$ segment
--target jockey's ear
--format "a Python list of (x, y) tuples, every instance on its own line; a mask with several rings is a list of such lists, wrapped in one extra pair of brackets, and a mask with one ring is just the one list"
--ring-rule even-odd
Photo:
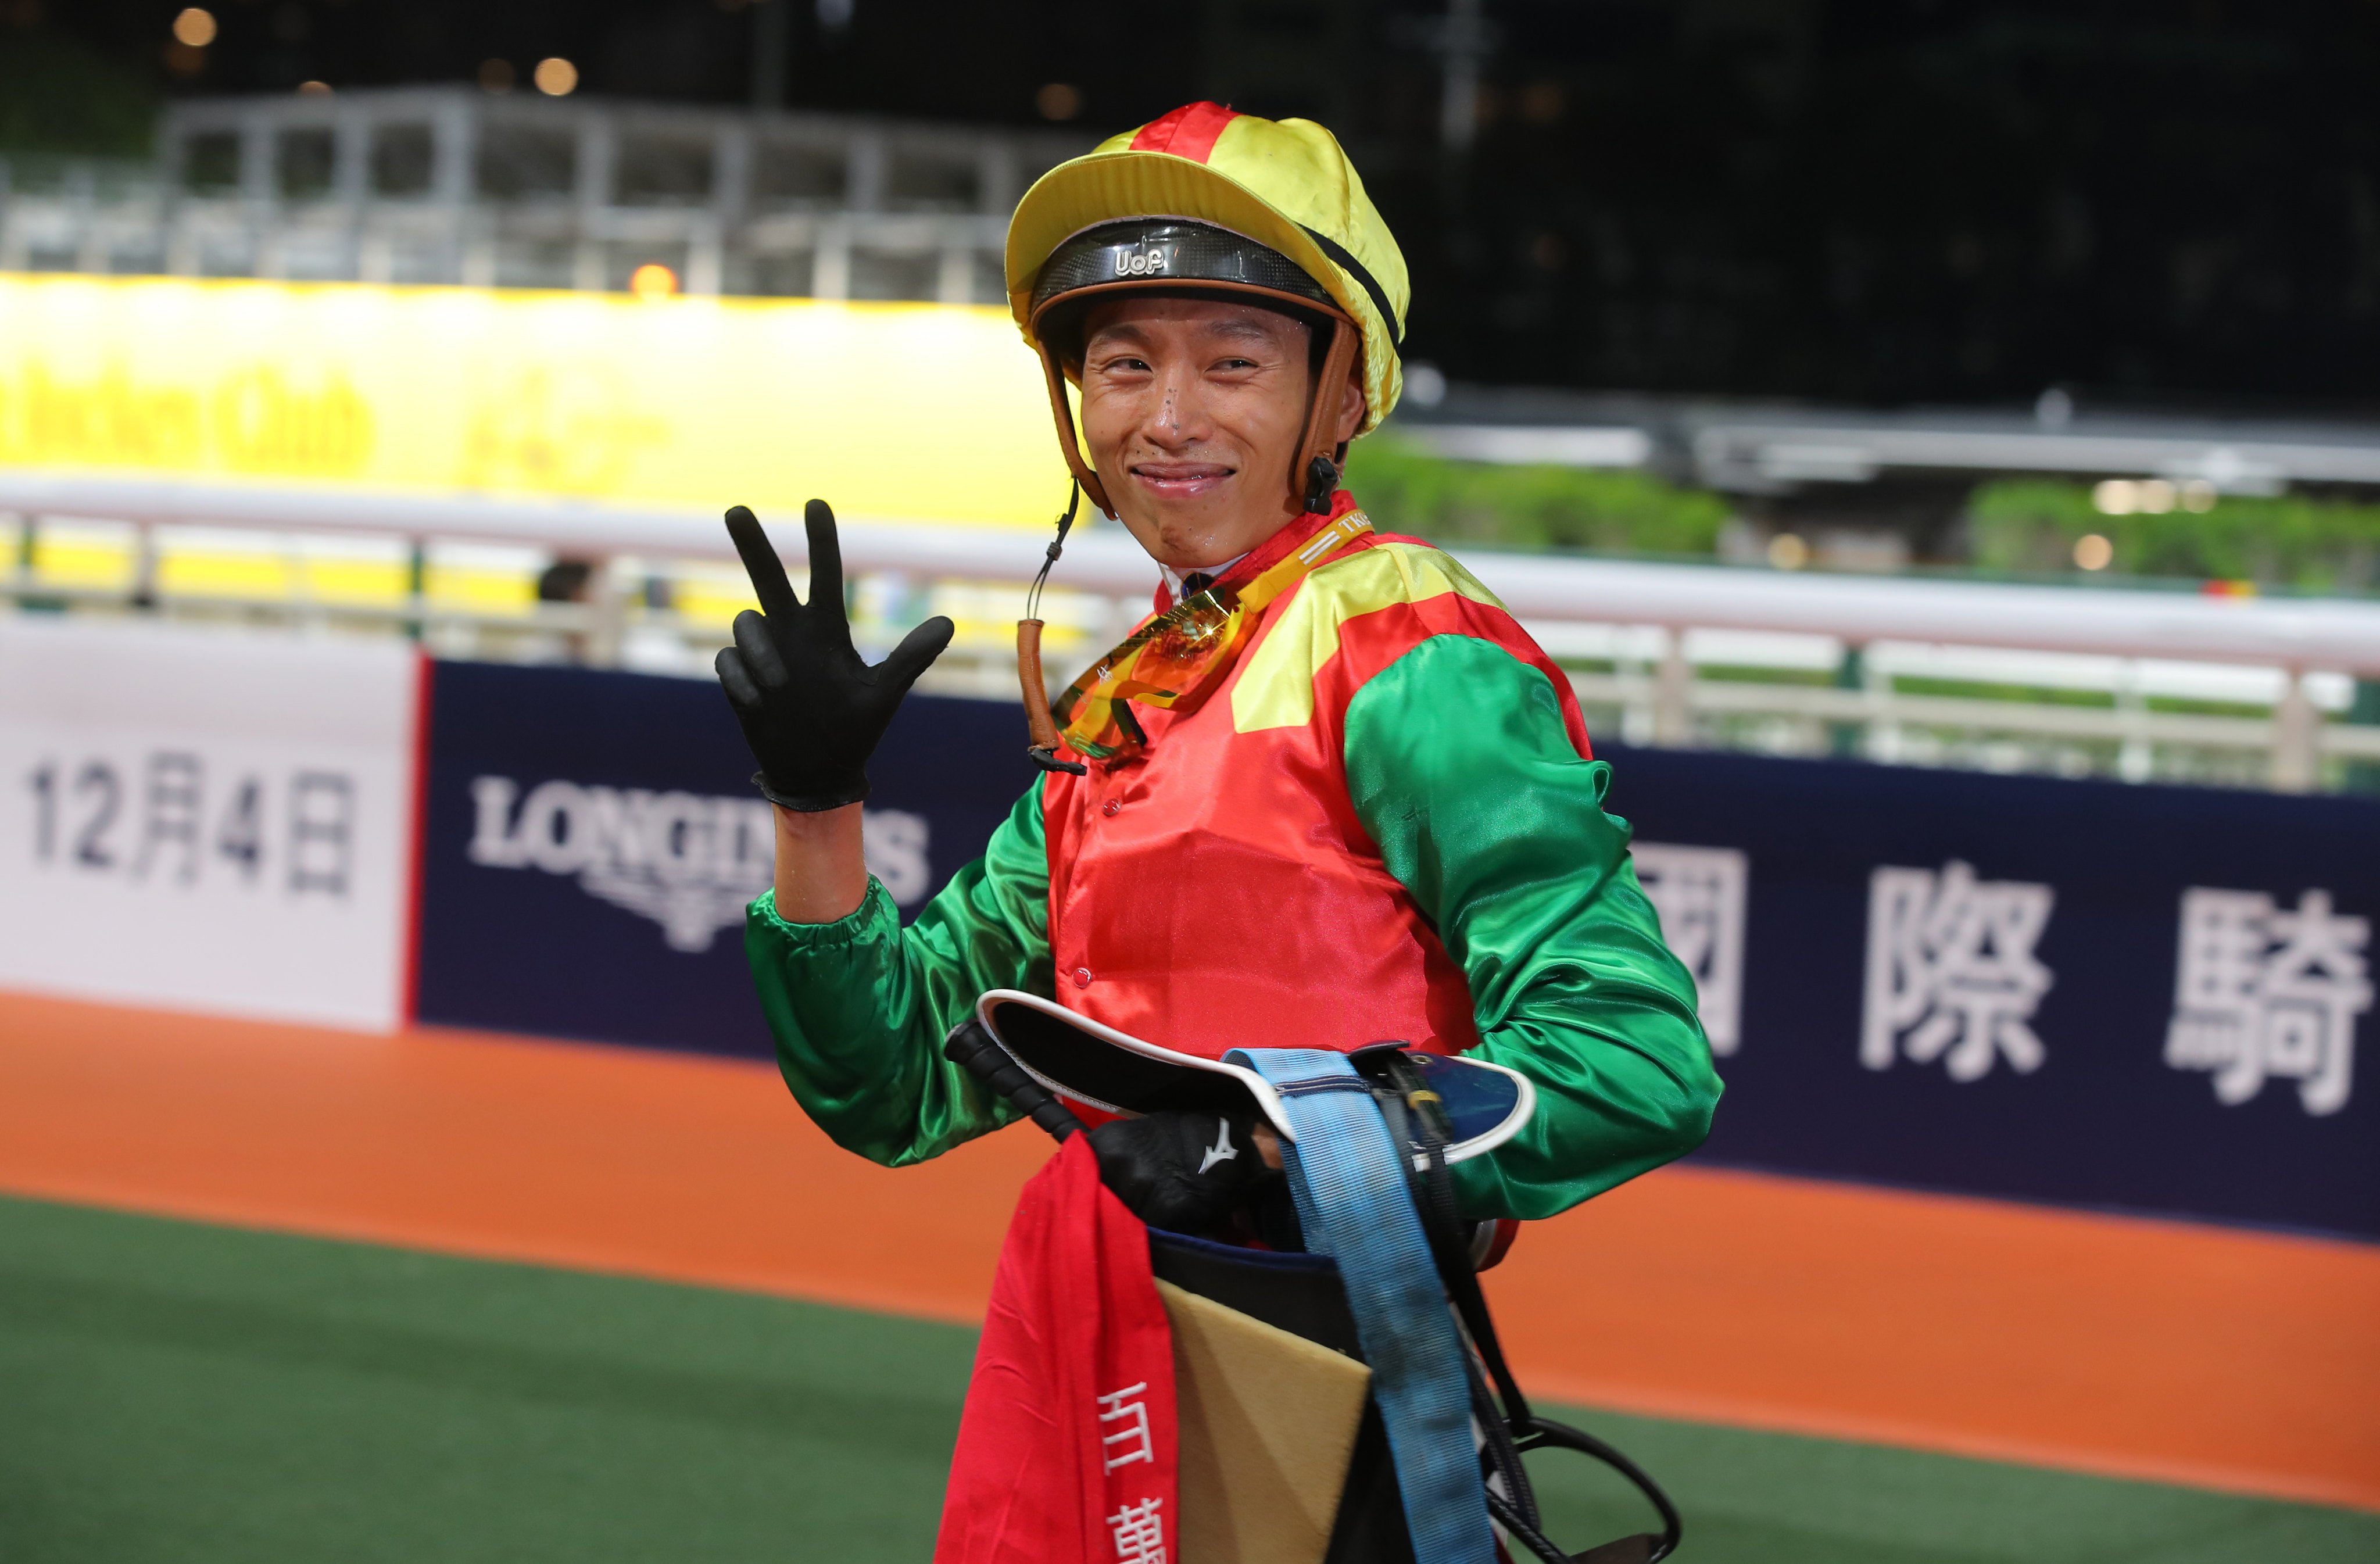
[(1367, 409), (1362, 381), (1362, 371), (1360, 364), (1350, 370), (1343, 390), (1335, 433), (1339, 450), (1338, 456), (1340, 467), (1344, 467), (1346, 447), (1362, 427)]

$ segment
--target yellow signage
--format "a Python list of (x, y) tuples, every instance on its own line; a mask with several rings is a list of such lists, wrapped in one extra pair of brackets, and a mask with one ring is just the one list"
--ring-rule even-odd
[(765, 517), (789, 518), (813, 495), (852, 516), (1045, 529), (1067, 494), (1037, 363), (1002, 309), (990, 308), (214, 281), (0, 274), (0, 465), (396, 490), (575, 498), (701, 510), (747, 503)]

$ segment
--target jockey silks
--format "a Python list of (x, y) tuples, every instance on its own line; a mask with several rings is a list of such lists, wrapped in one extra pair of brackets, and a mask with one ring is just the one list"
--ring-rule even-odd
[[(1453, 1170), (1466, 1216), (1542, 1218), (1689, 1150), (1703, 1137), (1719, 1088), (1695, 1014), (1693, 979), (1670, 953), (1627, 858), (1628, 825), (1602, 810), (1610, 768), (1592, 758), (1570, 682), (1486, 588), (1441, 550), (1366, 531), (1262, 608), (1224, 676), (1171, 709), (1134, 707), (1147, 743), (1035, 783), (986, 846), (905, 928), (880, 886), (834, 925), (788, 925), (766, 894), (752, 906), (747, 948), (787, 1082), (807, 1110), (841, 1145), (889, 1165), (920, 1160), (1005, 1121), (1007, 1112), (940, 1056), (941, 1039), (987, 989), (1021, 988), (1161, 1045), (1213, 1057), (1234, 1046), (1354, 1047), (1392, 1038), (1430, 1051), (1475, 1051), (1530, 1078), (1539, 1109), (1524, 1134)], [(1354, 507), (1342, 491), (1329, 514), (1304, 516), (1232, 566), (1223, 583), (1249, 581)]]
[[(1049, 932), (1061, 1000), (1070, 1007), (1125, 1032), (1212, 1058), (1236, 1046), (1286, 1042), (1346, 1050), (1390, 1038), (1430, 1051), (1462, 1051), (1478, 1041), (1467, 986), (1436, 929), (1387, 865), (1356, 813), (1344, 773), (1348, 702), (1370, 677), (1433, 634), (1460, 634), (1497, 647), (1546, 675), (1579, 760), (1587, 758), (1587, 736), (1568, 684), (1501, 607), (1446, 554), (1414, 540), (1384, 537), (1365, 527), (1291, 592), (1269, 605), (1224, 676), (1172, 709), (1134, 706), (1148, 742), (1081, 777), (1052, 772), (1041, 791), (1050, 877)], [(1342, 491), (1330, 515), (1303, 516), (1234, 565), (1217, 587), (1258, 579), (1355, 509)], [(1460, 713), (1445, 714), (1459, 741)]]

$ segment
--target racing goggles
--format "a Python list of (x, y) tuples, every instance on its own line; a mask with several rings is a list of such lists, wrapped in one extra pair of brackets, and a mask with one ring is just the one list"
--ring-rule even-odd
[(1227, 673), (1265, 608), (1320, 564), (1344, 552), (1373, 527), (1363, 511), (1348, 511), (1241, 588), (1212, 587), (1186, 597), (1148, 622), (1094, 664), (1058, 698), (1052, 709), (1066, 746), (1089, 759), (1107, 759), (1146, 746), (1148, 738), (1129, 709), (1134, 704), (1171, 709), (1202, 693)]

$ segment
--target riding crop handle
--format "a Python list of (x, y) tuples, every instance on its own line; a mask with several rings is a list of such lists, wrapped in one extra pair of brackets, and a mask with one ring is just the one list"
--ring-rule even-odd
[(1087, 1127), (1059, 1098), (1032, 1077), (993, 1039), (979, 1019), (971, 1017), (951, 1032), (942, 1049), (946, 1058), (967, 1071), (989, 1091), (1006, 1101), (1061, 1143)]

